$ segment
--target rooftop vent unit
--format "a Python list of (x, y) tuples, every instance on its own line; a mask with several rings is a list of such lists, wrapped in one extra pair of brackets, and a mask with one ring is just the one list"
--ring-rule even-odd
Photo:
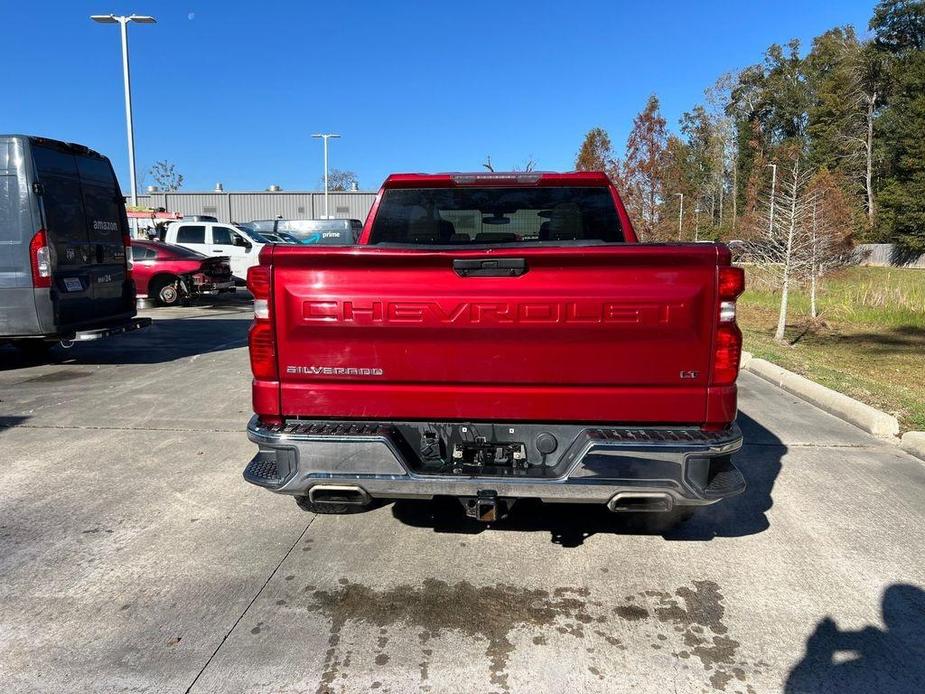
[(217, 182), (215, 185), (214, 192), (219, 193), (224, 191), (223, 186), (221, 182)]
[(273, 184), (269, 186), (266, 190), (268, 191), (266, 192), (278, 192), (282, 191), (282, 188), (278, 185)]

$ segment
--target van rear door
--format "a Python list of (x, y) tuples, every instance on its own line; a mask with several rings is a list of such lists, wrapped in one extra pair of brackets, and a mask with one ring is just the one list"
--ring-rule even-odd
[(52, 294), (56, 328), (76, 328), (102, 324), (134, 315), (134, 288), (127, 271), (123, 236), (128, 236), (128, 224), (120, 191), (108, 159), (81, 147), (50, 141), (33, 140), (31, 149), (42, 202), (43, 221), (53, 253)]
[(53, 258), (52, 293), (56, 326), (78, 325), (91, 321), (95, 314), (92, 298), (91, 275), (91, 247), (83, 207), (83, 200), (77, 163), (73, 153), (52, 143), (40, 144), (32, 143), (32, 153), (37, 182), (40, 186), (44, 226)]
[(131, 280), (127, 277), (124, 238), (129, 236), (129, 229), (121, 194), (110, 161), (101, 157), (77, 154), (75, 158), (80, 176), (85, 217), (89, 243), (91, 265), (90, 282), (95, 314), (99, 317), (113, 317), (134, 315), (134, 290)]

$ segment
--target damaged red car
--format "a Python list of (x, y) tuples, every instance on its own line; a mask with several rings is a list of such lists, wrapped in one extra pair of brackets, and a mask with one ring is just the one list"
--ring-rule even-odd
[(203, 294), (214, 294), (234, 291), (235, 287), (228, 256), (209, 257), (181, 246), (157, 242), (132, 240), (133, 274), (138, 298), (150, 298), (160, 305), (170, 306)]

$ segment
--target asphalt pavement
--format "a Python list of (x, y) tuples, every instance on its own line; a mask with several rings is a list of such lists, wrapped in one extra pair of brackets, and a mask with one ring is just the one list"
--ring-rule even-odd
[(925, 692), (925, 464), (749, 374), (741, 375), (740, 422), (748, 442), (736, 459), (750, 486), (743, 496), (700, 511), (678, 528), (662, 527), (650, 517), (620, 516), (582, 506), (519, 503), (507, 520), (488, 527), (465, 521), (455, 507), (439, 503), (401, 502), (349, 516), (312, 516), (291, 501), (244, 483), (240, 474), (255, 450), (242, 431), (251, 411), (246, 336), (251, 311), (245, 299), (233, 298), (197, 307), (151, 310), (156, 322), (146, 331), (55, 352), (47, 363), (27, 364), (10, 348), (0, 347), (0, 691), (97, 692), (565, 692)]

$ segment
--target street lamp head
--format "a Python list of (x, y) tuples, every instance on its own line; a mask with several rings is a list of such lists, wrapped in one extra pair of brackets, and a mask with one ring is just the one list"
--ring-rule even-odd
[(152, 24), (156, 23), (156, 19), (151, 16), (133, 15), (127, 16), (116, 16), (112, 14), (107, 15), (92, 15), (90, 18), (94, 21), (100, 23), (111, 24), (123, 22), (132, 22), (146, 24)]

